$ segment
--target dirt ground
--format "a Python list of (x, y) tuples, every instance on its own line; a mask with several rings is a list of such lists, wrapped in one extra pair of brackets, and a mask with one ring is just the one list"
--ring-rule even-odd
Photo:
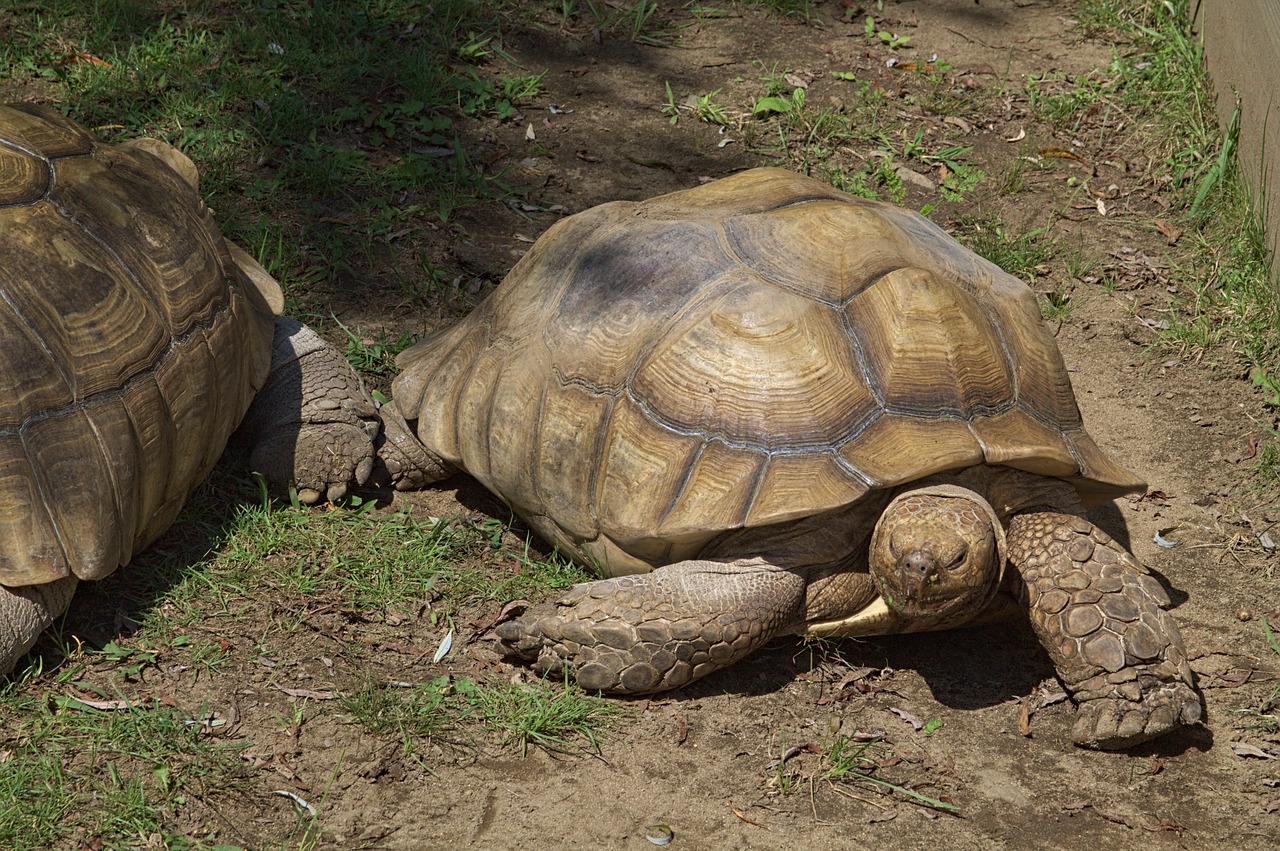
[[(1072, 747), (1070, 701), (1048, 702), (1021, 731), (1020, 716), (1060, 687), (1029, 629), (1018, 625), (850, 642), (820, 649), (783, 639), (732, 669), (655, 699), (617, 701), (630, 712), (592, 757), (428, 748), (429, 771), (399, 755), (398, 743), (373, 737), (318, 703), (293, 741), (278, 721), (292, 706), (268, 681), (315, 689), (358, 680), (363, 674), (315, 633), (280, 651), (290, 673), (230, 662), (186, 698), (235, 709), (258, 754), (287, 753), (293, 779), (265, 768), (256, 793), (217, 816), (224, 841), (256, 846), (286, 831), (293, 816), (277, 787), (322, 800), (323, 848), (647, 848), (646, 826), (669, 824), (678, 849), (1103, 847), (1274, 848), (1280, 835), (1280, 742), (1232, 712), (1257, 706), (1277, 688), (1277, 657), (1265, 646), (1261, 617), (1278, 618), (1273, 557), (1260, 548), (1249, 524), (1274, 520), (1250, 489), (1249, 460), (1268, 415), (1245, 383), (1153, 345), (1167, 280), (1166, 239), (1148, 224), (1159, 210), (1137, 152), (1125, 147), (1125, 132), (1055, 131), (1030, 119), (1022, 80), (1027, 73), (1085, 73), (1109, 66), (1113, 45), (1083, 40), (1068, 2), (921, 0), (887, 4), (882, 16), (911, 33), (912, 49), (896, 51), (907, 62), (944, 58), (959, 101), (950, 123), (920, 116), (931, 146), (970, 145), (991, 180), (1036, 146), (1071, 149), (1117, 188), (1104, 216), (1093, 197), (1065, 205), (1071, 166), (1029, 170), (1014, 195), (978, 188), (959, 203), (942, 202), (928, 175), (907, 185), (906, 205), (939, 204), (932, 217), (942, 225), (995, 213), (1016, 230), (1043, 225), (1052, 208), (1051, 233), (1086, 246), (1112, 267), (1119, 285), (1111, 291), (1052, 272), (1033, 282), (1048, 291), (1064, 285), (1074, 303), (1057, 332), (1088, 427), (1104, 449), (1150, 482), (1148, 494), (1101, 509), (1096, 519), (1157, 573), (1170, 590), (1208, 709), (1204, 725), (1127, 753), (1102, 753)], [(770, 161), (747, 150), (733, 124), (724, 133), (687, 115), (674, 127), (661, 110), (668, 80), (677, 100), (719, 89), (722, 102), (749, 106), (772, 65), (812, 77), (807, 100), (823, 104), (843, 97), (832, 71), (850, 71), (886, 90), (890, 109), (917, 116), (919, 107), (894, 101), (899, 71), (885, 66), (891, 52), (838, 20), (841, 3), (818, 4), (815, 22), (789, 21), (744, 8), (681, 33), (679, 50), (649, 47), (579, 29), (508, 34), (505, 47), (526, 69), (548, 69), (543, 93), (518, 121), (490, 122), (467, 145), (474, 156), (515, 167), (505, 177), (530, 204), (574, 212), (608, 200), (645, 198)], [(522, 214), (497, 204), (469, 209), (433, 242), (440, 264), (482, 287), (491, 288), (557, 213)], [(876, 776), (957, 805), (958, 815), (944, 814), (869, 784), (836, 786), (813, 778), (818, 757), (807, 749), (837, 729), (885, 731), (888, 759)], [(388, 653), (365, 659), (382, 676), (411, 681), (504, 668), (489, 637), (480, 636), (437, 665)], [(338, 291), (316, 295), (363, 332), (425, 330), (434, 320), (392, 303), (345, 304)], [(472, 483), (456, 480), (426, 493), (395, 497), (440, 515), (485, 504)], [(420, 620), (413, 642), (434, 648), (439, 631)], [(929, 736), (893, 710), (944, 723)], [(1155, 533), (1172, 528), (1176, 547), (1156, 546)], [(861, 150), (839, 154), (855, 162), (869, 154)], [(795, 747), (781, 771), (772, 763)]]

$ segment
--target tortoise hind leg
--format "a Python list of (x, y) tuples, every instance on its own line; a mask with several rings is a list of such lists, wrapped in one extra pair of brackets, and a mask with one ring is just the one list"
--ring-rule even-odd
[(1120, 750), (1200, 720), (1202, 709), (1181, 637), (1172, 617), (1164, 610), (1170, 603), (1163, 589), (1127, 551), (1086, 520), (1073, 515), (1045, 512), (1019, 515), (1010, 520), (1008, 532), (1009, 559), (1022, 578), (1020, 596), (1028, 610), (1033, 628), (1054, 662), (1061, 679), (1078, 706), (1072, 737), (1078, 745)]
[(0, 675), (9, 673), (47, 627), (68, 608), (79, 579), (73, 575), (51, 582), (17, 588), (0, 587)]
[(685, 561), (650, 573), (608, 579), (577, 585), (549, 606), (538, 606), (516, 620), (500, 625), (496, 631), (506, 651), (532, 662), (538, 672), (559, 675), (568, 672), (581, 688), (618, 693), (644, 693), (676, 688), (741, 659), (796, 622), (805, 596), (805, 580), (800, 575), (753, 558), (734, 561)]

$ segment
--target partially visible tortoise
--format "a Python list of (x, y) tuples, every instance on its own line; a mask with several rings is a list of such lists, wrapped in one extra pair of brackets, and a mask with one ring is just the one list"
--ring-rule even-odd
[(334, 498), (369, 475), (377, 423), (371, 400), (342, 356), (297, 322), (273, 319), (284, 303), (278, 283), (245, 252), (224, 240), (196, 190), (196, 168), (181, 152), (153, 139), (108, 146), (54, 110), (27, 104), (0, 107), (0, 673), (7, 672), (69, 602), (78, 578), (98, 579), (128, 561), (169, 527), (192, 489), (206, 476), (272, 370), (256, 416), (253, 465), (275, 482), (294, 481), (305, 499)]
[(1028, 288), (914, 213), (843, 194), (822, 183), (778, 169), (759, 169), (640, 203), (607, 203), (549, 228), (496, 291), (465, 320), (402, 354), (392, 404), (409, 420), (422, 447), (400, 434), (389, 447), (425, 452), (426, 479), (460, 468), (478, 479), (559, 550), (610, 578), (585, 584), (497, 629), (507, 649), (592, 691), (647, 692), (677, 687), (740, 659), (779, 633), (852, 636), (945, 629), (1024, 611), (1079, 707), (1072, 736), (1081, 745), (1122, 748), (1199, 720), (1202, 708), (1166, 593), (1134, 557), (1086, 519), (1083, 503), (1143, 489), (1143, 482), (1108, 459), (1085, 431), (1062, 360)]

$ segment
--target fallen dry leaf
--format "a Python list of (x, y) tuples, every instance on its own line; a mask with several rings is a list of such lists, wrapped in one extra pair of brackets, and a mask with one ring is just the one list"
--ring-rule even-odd
[(112, 68), (111, 63), (91, 54), (81, 51), (76, 51), (65, 55), (59, 60), (58, 64), (64, 66), (78, 64), (85, 64), (97, 67), (106, 68)]
[(1248, 743), (1240, 742), (1232, 742), (1230, 746), (1232, 750), (1237, 756), (1244, 757), (1250, 757), (1266, 759), (1272, 759), (1276, 758), (1273, 754), (1257, 746)]
[(280, 691), (289, 696), (293, 697), (317, 700), (333, 700), (336, 696), (334, 692), (326, 690), (318, 690), (278, 687)]
[(911, 724), (914, 730), (918, 731), (923, 728), (924, 724), (919, 718), (911, 713), (901, 709), (893, 707), (888, 707), (888, 711), (896, 715), (908, 723)]
[(1167, 757), (1157, 757), (1144, 769), (1139, 770), (1137, 774), (1148, 776), (1154, 776), (1160, 774), (1167, 762)]
[(1216, 679), (1222, 682), (1225, 687), (1233, 688), (1243, 685), (1249, 681), (1253, 673), (1252, 669), (1235, 668), (1216, 675)]
[(1154, 219), (1154, 227), (1165, 237), (1169, 245), (1173, 245), (1177, 243), (1180, 238), (1182, 232), (1165, 221), (1160, 219)]
[(135, 708), (145, 708), (142, 704), (125, 700), (112, 700), (108, 701), (94, 700), (68, 694), (68, 697), (75, 702), (94, 709), (105, 711), (111, 711)]
[(1031, 737), (1031, 718), (1034, 712), (1030, 696), (1027, 696), (1022, 699), (1018, 722), (1019, 732), (1025, 737)]

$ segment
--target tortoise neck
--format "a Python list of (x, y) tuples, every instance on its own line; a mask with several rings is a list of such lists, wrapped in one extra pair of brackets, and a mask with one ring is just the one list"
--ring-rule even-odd
[(978, 465), (960, 470), (937, 474), (903, 486), (896, 493), (903, 493), (942, 486), (958, 487), (973, 492), (985, 501), (1003, 526), (1007, 526), (1009, 519), (1014, 515), (1034, 509), (1044, 509), (1083, 516), (1084, 508), (1074, 486), (1066, 480), (1029, 473), (1009, 467), (993, 465)]

